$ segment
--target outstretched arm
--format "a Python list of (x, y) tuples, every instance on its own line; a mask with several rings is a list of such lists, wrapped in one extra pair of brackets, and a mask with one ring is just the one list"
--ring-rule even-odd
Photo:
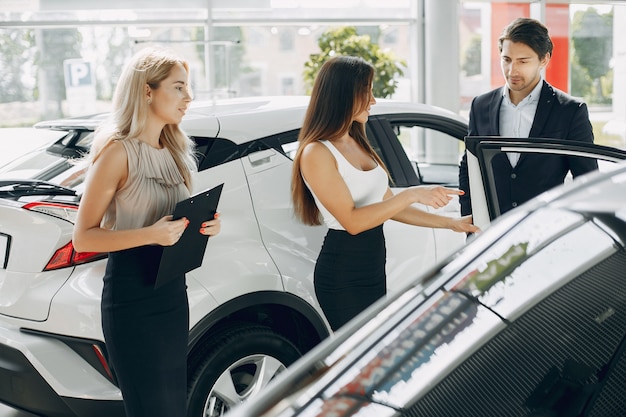
[[(472, 224), (472, 216), (469, 215), (458, 218), (447, 217), (424, 211), (412, 206), (408, 206), (391, 219), (407, 224), (418, 226), (436, 228), (446, 228), (458, 232), (473, 233), (481, 231), (480, 229)], [(392, 194), (391, 190), (388, 190), (386, 197)]]
[(432, 187), (412, 187), (402, 191), (395, 195), (388, 188), (384, 199), (380, 202), (356, 208), (349, 189), (338, 171), (335, 158), (325, 146), (317, 141), (306, 146), (302, 153), (301, 166), (302, 175), (324, 207), (332, 214), (348, 233), (355, 234), (371, 229), (382, 224), (404, 210), (412, 204), (417, 202), (435, 207), (443, 207), (448, 203), (454, 194), (459, 194), (458, 190), (438, 186)]

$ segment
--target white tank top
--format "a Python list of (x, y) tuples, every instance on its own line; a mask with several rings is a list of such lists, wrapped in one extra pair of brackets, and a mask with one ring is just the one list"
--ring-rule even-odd
[[(321, 142), (329, 149), (336, 159), (339, 173), (348, 187), (356, 208), (382, 201), (385, 193), (388, 187), (388, 177), (386, 171), (379, 165), (370, 170), (365, 171), (355, 168), (341, 153), (332, 143), (326, 140), (322, 140)], [(318, 198), (308, 185), (305, 179), (305, 183), (311, 192), (325, 223), (330, 229), (341, 230), (346, 230), (337, 220), (321, 203)]]

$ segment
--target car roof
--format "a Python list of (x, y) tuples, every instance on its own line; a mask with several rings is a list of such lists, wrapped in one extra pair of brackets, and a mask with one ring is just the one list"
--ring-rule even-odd
[[(574, 181), (547, 191), (533, 200), (535, 205), (548, 204), (551, 208), (562, 209), (582, 213), (612, 213), (626, 221), (626, 161), (616, 163), (608, 172), (597, 171), (578, 177)], [(534, 205), (529, 205), (529, 210), (533, 209)]]
[[(295, 129), (299, 129), (302, 125), (310, 96), (266, 96), (222, 100), (218, 102), (207, 101), (194, 103), (183, 120), (182, 127), (190, 136), (199, 136), (207, 128), (203, 124), (211, 117), (216, 117), (219, 121), (219, 132), (214, 136), (227, 138), (239, 144), (255, 138), (260, 138)], [(420, 113), (452, 119), (464, 124), (468, 123), (463, 117), (449, 110), (430, 105), (385, 99), (379, 99), (376, 104), (371, 107), (371, 116), (393, 113), (401, 114), (406, 113)], [(241, 120), (245, 113), (247, 121), (242, 125)]]
[[(220, 137), (228, 139), (238, 144), (284, 132), (300, 128), (309, 102), (310, 96), (257, 96), (249, 97), (214, 100), (193, 101), (180, 126), (189, 136)], [(378, 99), (377, 104), (371, 107), (371, 115), (414, 113), (426, 114), (455, 120), (464, 124), (468, 123), (463, 117), (451, 111), (430, 105), (385, 99)], [(39, 122), (34, 127), (58, 130), (95, 130), (107, 117), (109, 113), (100, 113), (92, 115)], [(245, 117), (245, 123), (241, 122)]]

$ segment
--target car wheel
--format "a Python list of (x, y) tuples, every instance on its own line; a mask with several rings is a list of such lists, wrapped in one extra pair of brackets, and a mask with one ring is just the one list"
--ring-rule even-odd
[(236, 405), (255, 396), (278, 374), (302, 355), (298, 349), (286, 338), (267, 327), (247, 324), (243, 324), (229, 329), (210, 340), (198, 354), (202, 357), (195, 369), (190, 370), (187, 417), (214, 417), (221, 416)]

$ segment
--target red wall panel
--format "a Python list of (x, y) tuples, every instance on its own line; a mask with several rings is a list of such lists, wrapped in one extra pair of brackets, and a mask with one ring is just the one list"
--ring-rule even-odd
[[(548, 28), (554, 46), (553, 55), (546, 71), (546, 80), (556, 87), (564, 91), (569, 92), (569, 5), (565, 4), (546, 5), (546, 14), (545, 23)], [(526, 3), (491, 3), (491, 87), (496, 88), (504, 84), (504, 78), (501, 71), (498, 44), (498, 40), (504, 27), (517, 18), (530, 16), (530, 5)]]

